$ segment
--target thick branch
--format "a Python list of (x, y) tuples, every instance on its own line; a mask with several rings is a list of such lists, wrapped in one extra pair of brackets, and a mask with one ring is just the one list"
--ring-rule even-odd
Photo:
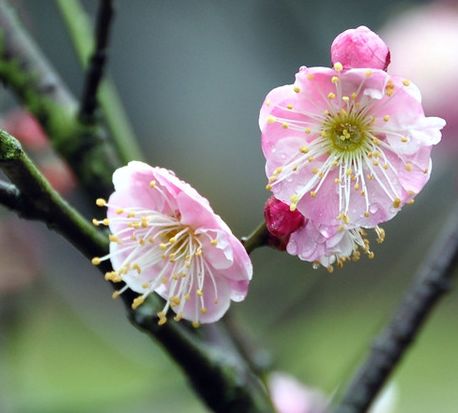
[(102, 130), (94, 126), (82, 125), (76, 117), (76, 102), (52, 68), (41, 54), (33, 41), (23, 29), (17, 19), (13, 11), (4, 0), (0, 0), (0, 77), (13, 91), (28, 109), (32, 113), (39, 119), (56, 149), (69, 163), (83, 185), (93, 197), (100, 196), (107, 196), (112, 190), (111, 177), (112, 171), (119, 165), (119, 161), (107, 143)]
[(79, 117), (84, 123), (95, 124), (95, 113), (97, 105), (97, 99), (98, 89), (103, 77), (107, 60), (107, 52), (111, 25), (114, 15), (113, 0), (100, 0), (96, 23), (95, 34), (95, 47), (90, 59), (86, 75), (81, 102)]
[[(238, 354), (207, 343), (191, 332), (187, 325), (171, 322), (158, 327), (156, 313), (163, 308), (163, 303), (157, 295), (151, 295), (146, 303), (136, 311), (131, 310), (131, 303), (136, 294), (129, 290), (121, 296), (131, 321), (136, 327), (159, 341), (185, 372), (196, 390), (209, 406), (216, 412), (227, 413), (245, 412), (250, 413), (273, 413), (268, 396), (263, 386)], [(108, 248), (108, 240), (91, 225), (54, 190), (23, 151), (18, 141), (5, 131), (0, 131), (0, 167), (15, 185), (0, 184), (0, 200), (5, 199), (8, 206), (20, 211), (24, 217), (41, 220), (68, 239), (88, 258), (104, 255)], [(103, 273), (112, 269), (106, 264), (99, 267)]]
[[(109, 78), (105, 77), (100, 86), (98, 94), (98, 99), (104, 115), (105, 120), (115, 147), (122, 163), (126, 163), (131, 160), (141, 160), (143, 157), (140, 149), (115, 87)], [(87, 14), (78, 0), (55, 0), (58, 8), (63, 18), (66, 25), (77, 56), (83, 68), (87, 68), (91, 53), (94, 49), (94, 45), (91, 27)]]
[(454, 269), (458, 262), (458, 205), (452, 213), (450, 218), (436, 242), (430, 254), (418, 272), (411, 287), (391, 321), (375, 341), (370, 353), (359, 369), (345, 392), (341, 402), (333, 412), (337, 413), (361, 413), (366, 412), (373, 400), (416, 338), (428, 317), (432, 312), (435, 306), (450, 288), (450, 284)]

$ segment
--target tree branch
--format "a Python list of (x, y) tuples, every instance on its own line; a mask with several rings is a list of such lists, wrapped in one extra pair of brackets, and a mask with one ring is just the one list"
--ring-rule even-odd
[(104, 74), (107, 57), (107, 51), (111, 26), (114, 15), (113, 0), (100, 0), (96, 23), (95, 34), (95, 43), (94, 50), (90, 58), (85, 80), (81, 102), (79, 116), (80, 120), (84, 123), (92, 124), (95, 123), (95, 113), (97, 105), (97, 99), (98, 89)]
[[(143, 160), (142, 154), (129, 121), (126, 115), (116, 89), (110, 79), (105, 76), (99, 88), (98, 97), (110, 135), (112, 139), (122, 163), (126, 163), (131, 160)], [(91, 27), (88, 16), (78, 0), (55, 0), (58, 8), (63, 18), (66, 25), (77, 56), (83, 68), (87, 68), (91, 53), (94, 49), (94, 45)]]
[(14, 12), (4, 0), (0, 0), (0, 79), (13, 90), (16, 95), (34, 116), (38, 118), (45, 129), (55, 148), (68, 162), (83, 185), (88, 191), (91, 197), (106, 196), (112, 191), (111, 175), (113, 171), (120, 163), (104, 136), (103, 130), (96, 126), (82, 125), (76, 117), (76, 101), (39, 51), (34, 42), (23, 29), (17, 19)]
[(458, 204), (454, 209), (447, 223), (435, 243), (428, 257), (414, 278), (414, 282), (401, 303), (392, 320), (376, 339), (370, 353), (357, 372), (346, 390), (342, 399), (334, 411), (336, 413), (365, 413), (375, 397), (415, 340), (428, 317), (432, 312), (438, 302), (450, 288), (451, 279), (458, 261)]
[[(159, 341), (185, 372), (196, 390), (211, 409), (217, 412), (226, 413), (246, 412), (251, 413), (273, 413), (269, 398), (265, 389), (237, 352), (231, 352), (205, 342), (184, 323), (170, 322), (162, 326), (158, 326), (156, 313), (163, 308), (163, 303), (157, 295), (150, 295), (146, 303), (135, 311), (131, 309), (132, 300), (137, 294), (128, 290), (121, 296), (131, 322), (139, 329)], [(99, 232), (62, 198), (51, 186), (23, 151), (19, 142), (5, 131), (0, 131), (0, 167), (12, 182), (13, 186), (2, 182), (0, 186), (0, 201), (5, 201), (7, 206), (16, 210), (25, 218), (41, 220), (66, 238), (87, 257), (102, 256), (107, 252), (109, 243), (106, 237)], [(104, 273), (113, 269), (105, 262), (98, 268)]]

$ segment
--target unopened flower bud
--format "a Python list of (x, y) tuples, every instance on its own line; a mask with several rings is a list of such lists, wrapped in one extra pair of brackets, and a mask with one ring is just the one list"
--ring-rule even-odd
[(386, 70), (390, 62), (390, 52), (384, 41), (375, 33), (365, 26), (361, 26), (355, 29), (348, 29), (337, 36), (333, 42), (331, 48), (331, 61), (333, 65), (338, 62), (341, 63), (344, 69), (359, 68), (369, 68)]
[(281, 201), (278, 200), (274, 197), (270, 197), (267, 201), (264, 208), (264, 215), (267, 228), (270, 234), (280, 240), (283, 247), (282, 250), (285, 247), (291, 234), (304, 224), (304, 216), (297, 210), (291, 211), (289, 206)]

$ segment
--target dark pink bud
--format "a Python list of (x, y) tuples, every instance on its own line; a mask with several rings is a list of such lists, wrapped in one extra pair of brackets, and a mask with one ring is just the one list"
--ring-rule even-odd
[(349, 29), (338, 35), (333, 42), (331, 48), (331, 60), (332, 64), (341, 63), (344, 69), (359, 68), (369, 68), (386, 70), (390, 62), (390, 52), (384, 41), (375, 33), (365, 26), (361, 26), (355, 29)]
[(297, 210), (292, 212), (288, 205), (278, 200), (274, 197), (270, 197), (265, 204), (264, 215), (267, 228), (271, 235), (287, 242), (291, 234), (304, 224), (305, 220), (302, 214)]

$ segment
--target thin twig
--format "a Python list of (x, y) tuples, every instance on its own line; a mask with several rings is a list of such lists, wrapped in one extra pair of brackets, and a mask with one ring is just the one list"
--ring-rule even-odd
[(113, 0), (100, 0), (96, 21), (94, 50), (90, 58), (89, 65), (86, 74), (82, 96), (79, 117), (81, 121), (91, 124), (95, 122), (95, 113), (97, 106), (97, 98), (99, 86), (103, 78), (107, 60), (107, 53), (110, 31), (114, 15)]
[[(122, 103), (118, 93), (113, 83), (109, 77), (105, 75), (104, 80), (100, 86), (98, 93), (98, 100), (104, 116), (103, 118), (110, 133), (110, 137), (123, 164), (131, 160), (143, 160), (142, 152), (139, 147), (132, 127), (126, 114)], [(93, 33), (89, 18), (79, 0), (55, 0), (57, 6), (61, 14), (67, 29), (77, 57), (82, 67), (87, 69), (90, 60), (90, 56), (94, 49)]]
[(250, 254), (257, 248), (264, 246), (269, 245), (269, 233), (266, 226), (264, 222), (262, 222), (249, 236), (240, 238), (248, 254)]
[(458, 262), (458, 204), (452, 212), (449, 219), (434, 245), (430, 254), (414, 278), (414, 282), (401, 303), (392, 320), (375, 340), (369, 355), (357, 371), (345, 392), (342, 399), (335, 409), (333, 413), (365, 413), (382, 387), (416, 338), (428, 317), (432, 312), (438, 302), (449, 289), (454, 270)]
[[(129, 290), (121, 296), (129, 317), (134, 326), (159, 341), (185, 372), (198, 393), (211, 409), (217, 412), (226, 413), (246, 412), (251, 413), (273, 413), (269, 398), (264, 388), (237, 352), (231, 352), (205, 342), (196, 334), (192, 334), (185, 324), (172, 322), (162, 326), (158, 326), (156, 313), (163, 308), (163, 303), (157, 295), (152, 294), (144, 305), (135, 311), (131, 309), (132, 300), (136, 294)], [(0, 131), (0, 167), (11, 180), (13, 187), (3, 182), (0, 186), (0, 200), (6, 199), (7, 206), (12, 207), (24, 217), (43, 221), (51, 228), (60, 233), (87, 257), (102, 256), (108, 249), (108, 238), (100, 233), (56, 192), (23, 151), (19, 142), (5, 131)], [(99, 268), (102, 273), (113, 270), (105, 261)]]

